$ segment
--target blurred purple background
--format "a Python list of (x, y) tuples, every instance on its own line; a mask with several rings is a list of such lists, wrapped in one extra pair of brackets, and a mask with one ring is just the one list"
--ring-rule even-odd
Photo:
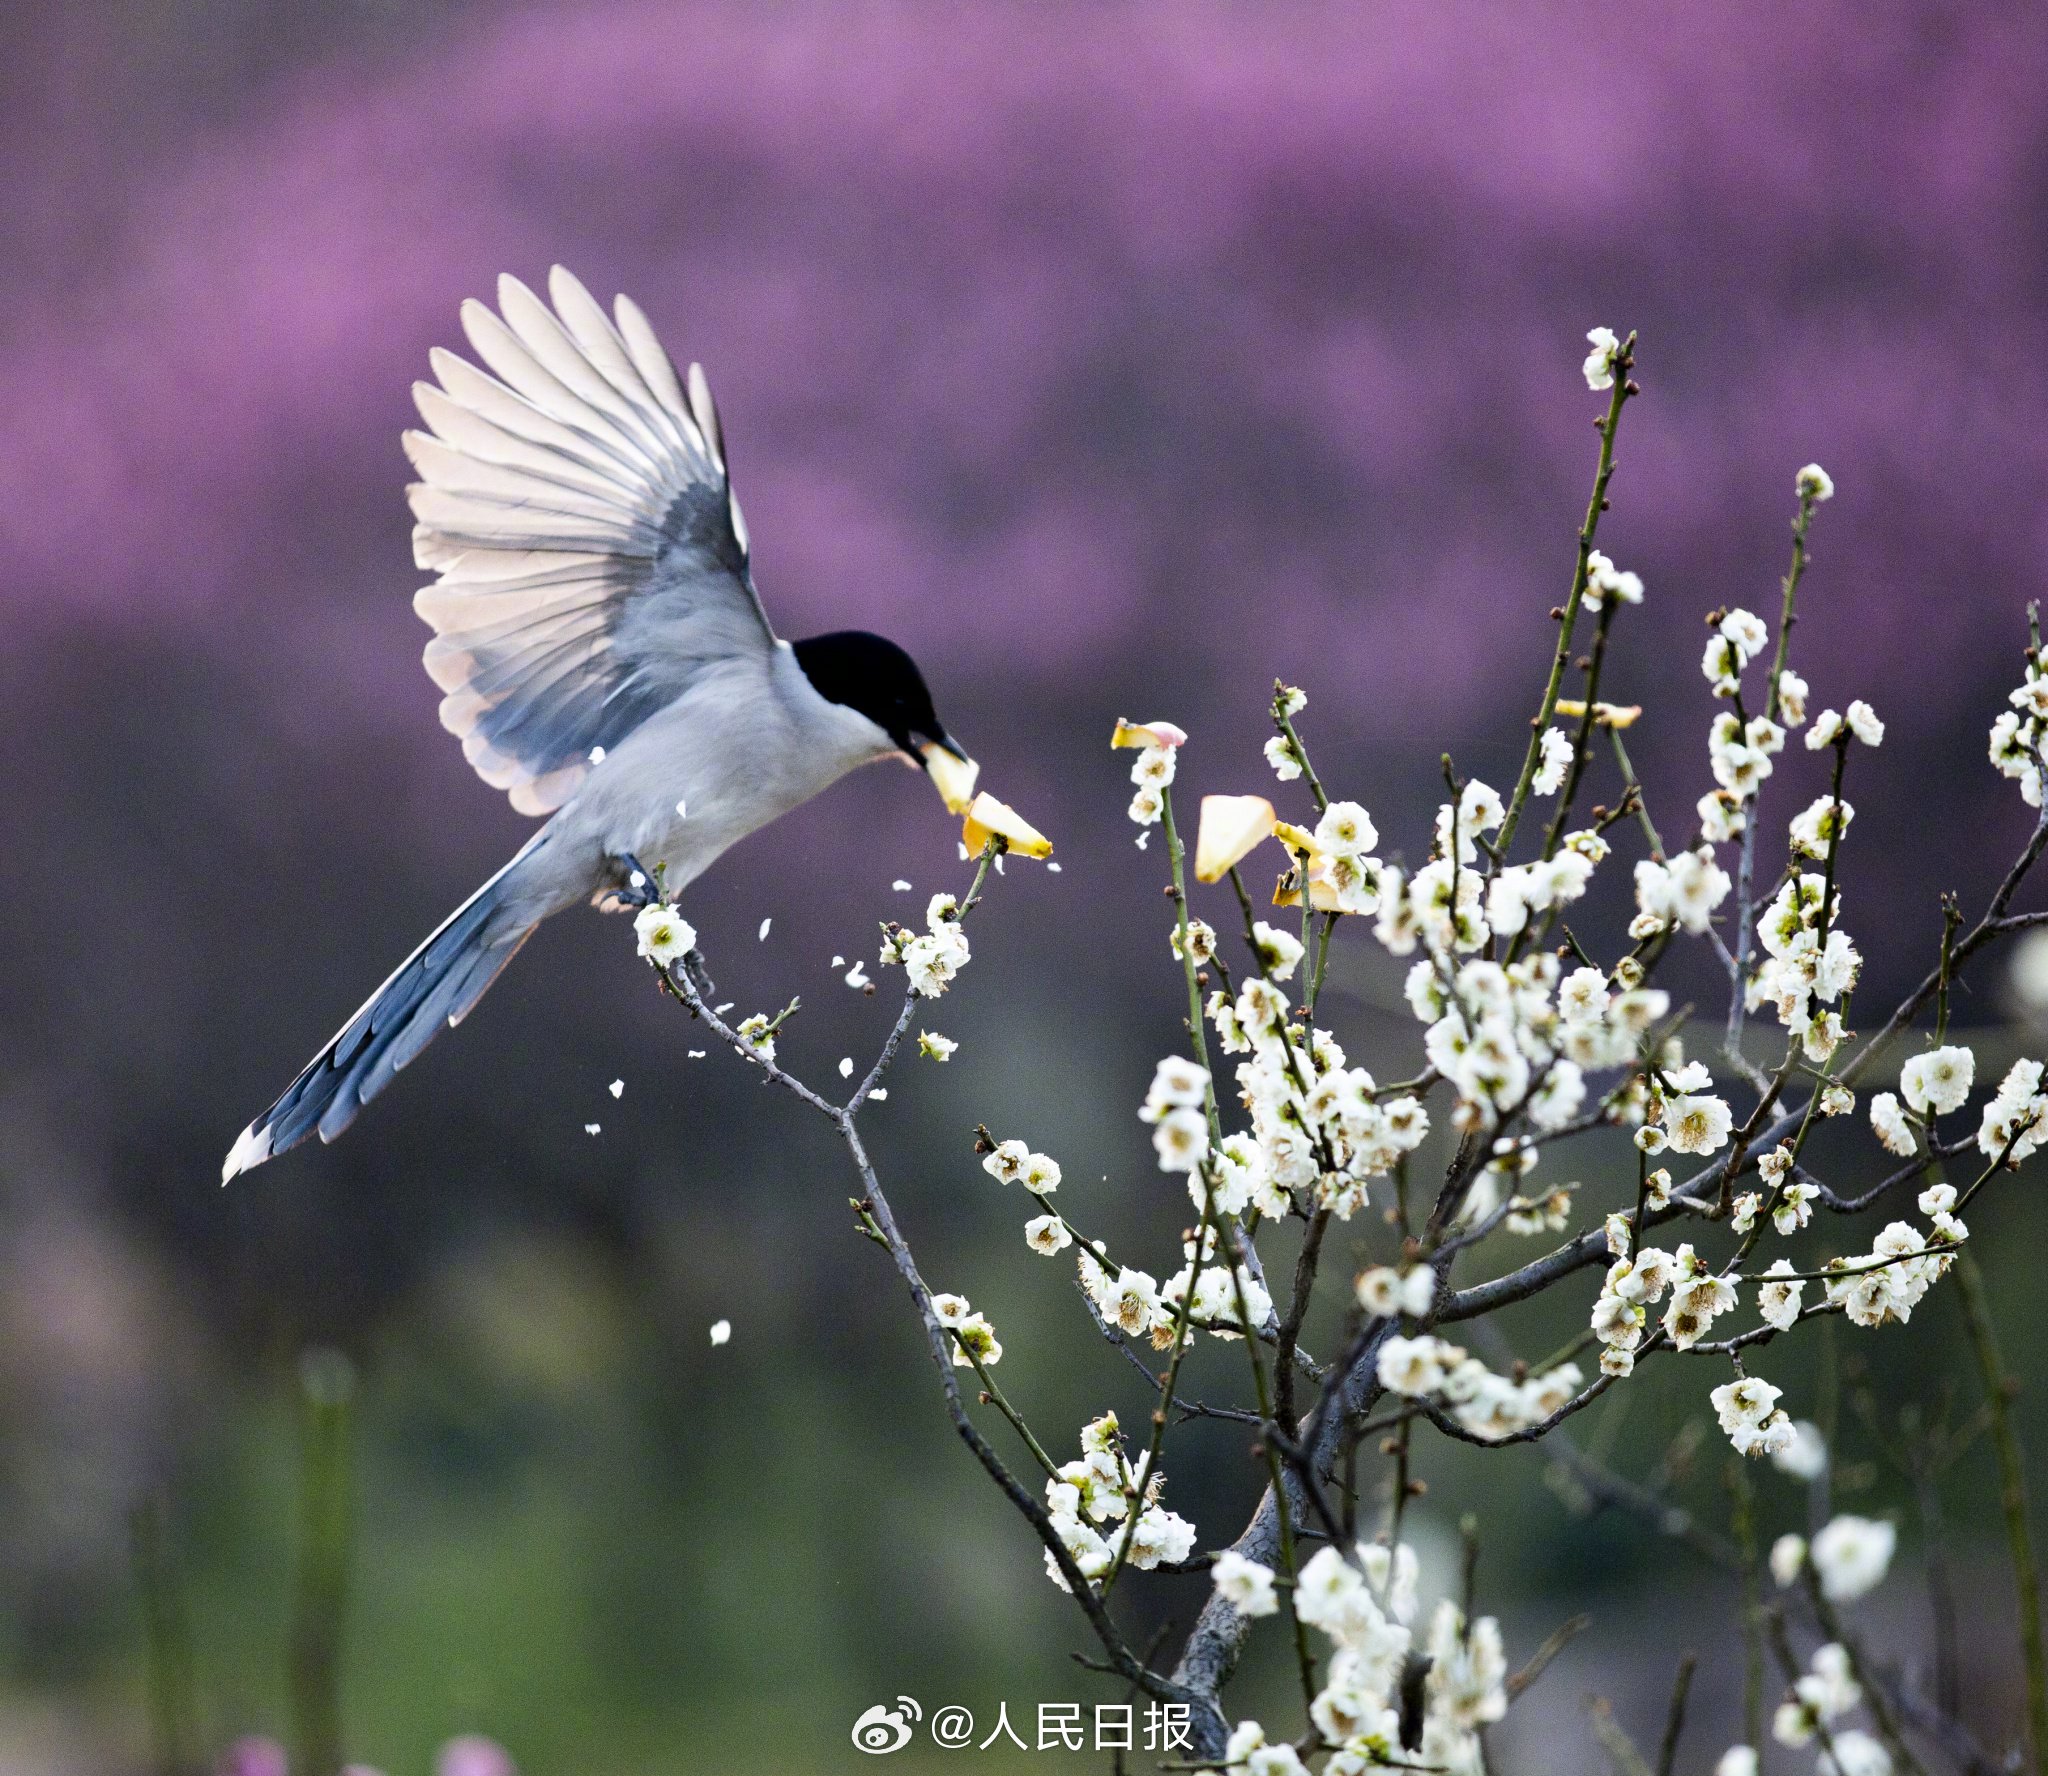
[[(1124, 935), (1157, 912), (1151, 864), (1133, 872), (1110, 719), (1164, 715), (1195, 729), (1187, 789), (1260, 787), (1261, 706), (1276, 672), (1307, 685), (1318, 762), (1417, 852), (1443, 748), (1499, 783), (1513, 773), (1591, 473), (1595, 406), (1577, 369), (1589, 325), (1640, 329), (1643, 400), (1628, 411), (1605, 546), (1649, 583), (1611, 689), (1651, 708), (1639, 753), (1675, 829), (1706, 782), (1700, 613), (1726, 602), (1772, 610), (1800, 463), (1832, 471), (1797, 652), (1820, 704), (1869, 694), (1892, 727), (1851, 848), (1851, 915), (1868, 944), (1935, 931), (1934, 892), (1981, 885), (2025, 820), (1981, 753), (2041, 581), (2048, 454), (2048, 21), (2023, 5), (782, 6), (130, 4), (87, 11), (14, 8), (1, 61), (0, 726), (11, 790), (0, 810), (0, 1265), (45, 1372), (86, 1378), (9, 1397), (24, 1438), (7, 1474), (13, 1639), (89, 1668), (119, 1557), (103, 1532), (127, 1490), (188, 1464), (282, 1351), (317, 1334), (367, 1355), (487, 1239), (557, 1237), (611, 1253), (694, 1340), (715, 1280), (852, 1318), (790, 1330), (852, 1353), (899, 1339), (893, 1303), (850, 1305), (838, 1189), (788, 1161), (785, 1118), (727, 1070), (690, 1078), (614, 923), (567, 919), (338, 1146), (213, 1189), (225, 1144), (353, 1005), (525, 830), (435, 726), (397, 441), (430, 345), (459, 343), (457, 303), (562, 260), (603, 295), (626, 289), (719, 392), (764, 597), (783, 634), (868, 625), (910, 644), (993, 786), (1058, 838), (1066, 871), (1018, 879), (953, 1022), (981, 1043), (893, 1136), (940, 1217), (931, 1129), (970, 1127), (1023, 1081), (1127, 1170), (1139, 1059), (1101, 1059), (1171, 1035), (1171, 1001)], [(954, 837), (914, 779), (875, 771), (741, 849), (696, 898), (722, 987), (756, 1001), (811, 995), (798, 1057), (824, 1065), (882, 1020), (821, 972), (831, 951), (864, 952), (895, 875), (938, 886)], [(642, 1071), (593, 1145), (594, 1091), (629, 1059)]]

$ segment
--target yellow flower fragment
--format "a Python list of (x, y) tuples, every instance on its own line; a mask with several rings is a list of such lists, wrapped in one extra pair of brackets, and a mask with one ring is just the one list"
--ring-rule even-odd
[(1188, 737), (1185, 731), (1171, 722), (1157, 721), (1136, 724), (1120, 717), (1113, 732), (1111, 744), (1113, 748), (1140, 748), (1155, 746), (1171, 750), (1185, 744)]
[(1195, 875), (1202, 882), (1215, 883), (1276, 830), (1277, 816), (1272, 804), (1261, 796), (1208, 795), (1201, 802), (1196, 850)]
[(979, 853), (994, 838), (1002, 838), (1010, 854), (1042, 859), (1051, 855), (1053, 848), (1051, 841), (1011, 808), (985, 792), (977, 794), (967, 811), (963, 827), (963, 842), (970, 854)]

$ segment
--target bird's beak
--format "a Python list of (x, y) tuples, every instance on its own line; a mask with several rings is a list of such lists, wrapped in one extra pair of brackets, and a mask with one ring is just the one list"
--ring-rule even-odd
[(949, 737), (922, 743), (918, 751), (924, 768), (951, 813), (964, 814), (972, 802), (979, 771), (978, 765)]

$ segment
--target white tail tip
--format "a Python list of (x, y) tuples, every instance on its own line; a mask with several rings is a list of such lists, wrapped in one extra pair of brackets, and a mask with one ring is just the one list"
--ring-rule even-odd
[(268, 1131), (260, 1132), (252, 1125), (239, 1135), (224, 1164), (221, 1183), (225, 1185), (236, 1176), (268, 1160), (272, 1154), (272, 1145)]

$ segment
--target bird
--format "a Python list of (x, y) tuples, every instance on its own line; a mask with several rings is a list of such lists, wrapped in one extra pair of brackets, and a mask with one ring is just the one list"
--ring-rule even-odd
[(754, 585), (747, 528), (732, 488), (722, 427), (700, 364), (680, 378), (642, 309), (622, 294), (608, 313), (573, 274), (554, 266), (545, 300), (512, 275), (499, 279), (497, 311), (472, 297), (459, 315), (477, 363), (438, 347), (413, 395), (426, 429), (405, 432), (416, 566), (437, 576), (413, 601), (432, 631), (423, 664), (443, 695), (439, 717), (479, 776), (543, 825), (392, 973), (231, 1147), (223, 1183), (312, 1137), (333, 1142), (442, 1029), (461, 1021), (543, 920), (572, 905), (633, 906), (673, 898), (733, 845), (864, 765), (895, 757), (925, 771), (955, 813), (968, 808), (978, 767), (939, 720), (922, 673), (903, 647), (868, 631), (836, 631), (792, 642), (776, 637)]

